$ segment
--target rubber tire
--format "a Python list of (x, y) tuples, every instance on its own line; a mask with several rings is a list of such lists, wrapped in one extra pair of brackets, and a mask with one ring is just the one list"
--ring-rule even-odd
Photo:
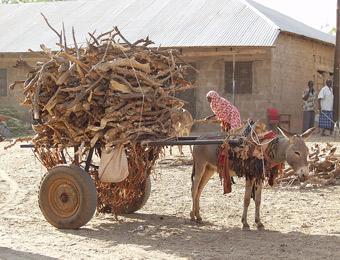
[[(58, 165), (49, 170), (43, 177), (40, 184), (39, 195), (39, 206), (44, 216), (49, 223), (59, 229), (77, 229), (88, 223), (93, 216), (96, 209), (97, 199), (97, 194), (95, 185), (89, 174), (79, 167), (74, 165)], [(70, 216), (66, 217), (59, 215), (54, 208), (50, 206), (49, 199), (48, 189), (53, 186), (54, 182), (61, 179), (65, 180), (69, 183), (72, 183), (75, 187), (77, 191), (78, 206), (74, 213)]]
[(141, 209), (147, 202), (150, 196), (151, 192), (151, 179), (149, 175), (146, 179), (145, 184), (144, 191), (141, 199), (140, 199), (134, 203), (129, 205), (124, 205), (126, 206), (117, 213), (119, 214), (131, 214)]

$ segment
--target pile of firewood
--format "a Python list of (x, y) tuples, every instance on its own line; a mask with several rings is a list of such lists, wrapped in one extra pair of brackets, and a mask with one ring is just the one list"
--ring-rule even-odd
[(103, 34), (96, 37), (92, 36), (86, 48), (78, 48), (75, 40), (73, 48), (63, 46), (61, 50), (55, 53), (43, 45), (42, 49), (49, 58), (47, 62), (38, 63), (36, 67), (32, 67), (24, 84), (24, 105), (32, 111), (36, 124), (33, 128), (37, 134), (33, 140), (35, 145), (51, 147), (67, 147), (80, 146), (83, 142), (87, 147), (92, 147), (99, 142), (110, 147), (116, 144), (134, 141), (168, 137), (173, 134), (171, 115), (176, 109), (183, 106), (183, 102), (174, 96), (176, 91), (188, 89), (192, 86), (182, 78), (185, 67), (176, 64), (176, 50), (157, 50), (146, 47), (152, 42), (147, 38), (139, 40), (134, 43), (130, 43), (126, 40), (122, 43), (118, 43), (118, 39), (125, 39), (117, 29)]
[(340, 156), (335, 154), (337, 148), (328, 143), (322, 148), (319, 144), (315, 144), (310, 148), (309, 161), (309, 168), (310, 172), (308, 176), (298, 176), (291, 167), (285, 169), (283, 175), (279, 177), (276, 181), (281, 184), (290, 185), (299, 185), (302, 187), (317, 187), (340, 184)]
[(65, 163), (65, 156), (67, 147), (75, 147), (79, 162), (84, 161), (85, 156), (92, 146), (99, 150), (120, 144), (124, 144), (129, 163), (129, 170), (130, 174), (126, 181), (116, 185), (100, 183), (97, 177), (97, 168), (92, 167), (90, 171), (96, 183), (99, 201), (98, 210), (104, 212), (118, 212), (123, 202), (129, 203), (139, 190), (133, 187), (139, 187), (145, 180), (150, 173), (152, 166), (160, 151), (158, 147), (154, 148), (140, 146), (140, 142), (155, 139), (165, 138), (175, 135), (172, 122), (174, 115), (185, 102), (175, 97), (175, 93), (192, 87), (190, 83), (185, 80), (183, 74), (188, 65), (176, 63), (180, 59), (176, 50), (148, 48), (153, 42), (146, 38), (132, 43), (127, 40), (116, 27), (112, 30), (97, 36), (90, 32), (86, 47), (79, 47), (73, 30), (73, 43), (72, 47), (66, 43), (65, 30), (60, 33), (49, 24), (48, 20), (44, 17), (47, 24), (59, 36), (60, 51), (54, 52), (41, 43), (41, 48), (49, 60), (32, 67), (22, 60), (18, 61), (16, 67), (25, 69), (29, 72), (25, 81), (12, 83), (12, 87), (21, 82), (24, 86), (24, 99), (23, 103), (32, 113), (34, 123), (33, 128), (36, 134), (32, 141), (35, 145), (36, 155), (48, 169), (60, 163)]

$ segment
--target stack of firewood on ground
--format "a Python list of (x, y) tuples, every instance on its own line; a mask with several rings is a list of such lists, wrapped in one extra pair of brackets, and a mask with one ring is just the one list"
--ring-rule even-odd
[(289, 167), (285, 169), (283, 175), (277, 179), (277, 183), (287, 186), (288, 185), (298, 185), (303, 188), (306, 187), (320, 187), (324, 186), (340, 184), (340, 155), (337, 155), (336, 152), (337, 148), (327, 142), (325, 145), (314, 144), (310, 149), (309, 160), (309, 168), (310, 172), (308, 176), (299, 176), (295, 173), (293, 169)]
[(117, 28), (97, 36), (89, 32), (89, 39), (85, 47), (78, 47), (73, 29), (73, 48), (66, 44), (65, 29), (59, 33), (49, 24), (48, 20), (44, 17), (48, 25), (59, 37), (60, 51), (54, 52), (42, 44), (41, 48), (47, 57), (49, 61), (38, 63), (34, 68), (22, 61), (18, 62), (17, 67), (23, 66), (30, 71), (25, 82), (14, 82), (13, 87), (17, 84), (22, 83), (25, 99), (22, 104), (30, 109), (34, 118), (34, 129), (36, 134), (32, 141), (35, 145), (35, 154), (48, 169), (60, 163), (65, 163), (65, 158), (69, 154), (67, 148), (76, 147), (75, 151), (80, 161), (85, 160), (85, 156), (92, 147), (96, 147), (98, 154), (104, 149), (124, 144), (129, 164), (129, 176), (125, 181), (115, 184), (99, 182), (96, 166), (92, 166), (90, 172), (95, 180), (98, 193), (98, 212), (118, 212), (135, 198), (141, 195), (145, 181), (161, 151), (161, 147), (149, 147), (140, 143), (148, 140), (165, 138), (174, 135), (171, 118), (178, 109), (183, 106), (183, 101), (175, 97), (175, 93), (193, 87), (182, 77), (187, 65), (176, 64), (179, 58), (176, 50), (162, 50), (147, 47), (153, 43), (147, 38), (132, 42), (127, 41)]

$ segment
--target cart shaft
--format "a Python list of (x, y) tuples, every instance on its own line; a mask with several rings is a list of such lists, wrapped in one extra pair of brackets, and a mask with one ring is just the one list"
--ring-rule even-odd
[[(220, 145), (224, 143), (225, 139), (221, 137), (219, 137), (201, 138), (197, 136), (187, 136), (185, 137), (177, 137), (168, 139), (143, 142), (143, 144), (151, 146), (165, 146), (186, 145), (209, 145), (218, 144)], [(242, 143), (242, 139), (229, 139), (228, 142), (230, 145), (234, 145), (234, 146), (243, 144)], [(32, 144), (23, 144), (19, 146), (21, 147), (19, 148), (33, 148), (36, 147)]]

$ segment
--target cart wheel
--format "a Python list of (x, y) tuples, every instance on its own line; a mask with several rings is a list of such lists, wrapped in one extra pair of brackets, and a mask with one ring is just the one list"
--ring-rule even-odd
[(118, 213), (119, 214), (131, 214), (139, 210), (145, 205), (149, 198), (151, 193), (151, 180), (150, 176), (148, 176), (145, 181), (145, 184), (144, 189), (141, 194), (142, 195), (138, 197), (130, 204), (125, 205)]
[(82, 169), (74, 165), (60, 165), (54, 167), (47, 172), (42, 179), (40, 184), (39, 199), (39, 206), (44, 216), (49, 223), (60, 229), (77, 229), (86, 224), (92, 217), (96, 209), (96, 203), (97, 197), (95, 185), (89, 174)]

